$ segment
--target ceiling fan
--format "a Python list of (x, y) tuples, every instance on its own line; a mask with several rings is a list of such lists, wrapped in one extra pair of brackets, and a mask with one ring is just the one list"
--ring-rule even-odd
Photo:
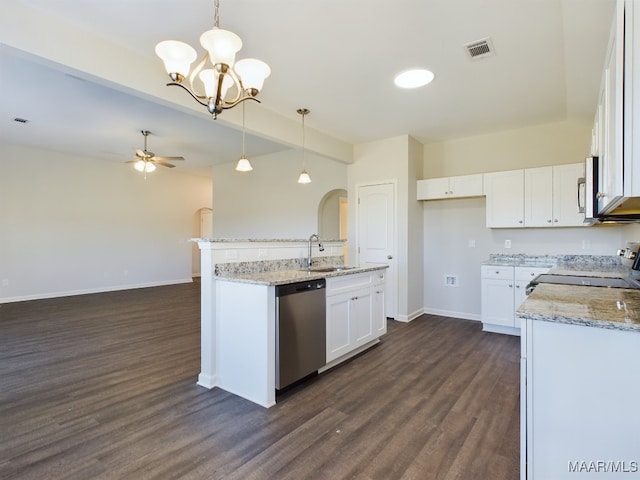
[(143, 129), (141, 132), (144, 137), (144, 150), (136, 149), (136, 158), (124, 163), (134, 163), (137, 170), (146, 174), (148, 172), (152, 172), (156, 169), (156, 165), (160, 165), (166, 167), (173, 168), (176, 166), (167, 162), (172, 161), (184, 161), (184, 157), (178, 156), (157, 156), (152, 152), (147, 150), (147, 138), (151, 132)]

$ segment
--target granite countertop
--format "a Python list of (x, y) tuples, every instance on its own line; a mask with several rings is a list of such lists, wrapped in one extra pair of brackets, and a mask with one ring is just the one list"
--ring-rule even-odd
[(518, 318), (619, 330), (640, 332), (640, 290), (634, 290), (617, 288), (548, 284), (539, 284), (517, 311)]
[(266, 285), (280, 285), (311, 280), (369, 272), (388, 268), (388, 265), (371, 265), (330, 272), (326, 272), (310, 271), (306, 269), (279, 270), (254, 273), (227, 273), (215, 276), (216, 280), (221, 280), (234, 282), (247, 283)]

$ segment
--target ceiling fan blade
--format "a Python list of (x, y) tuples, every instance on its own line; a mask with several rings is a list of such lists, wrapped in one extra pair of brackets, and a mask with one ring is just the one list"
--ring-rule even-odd
[(123, 163), (138, 163), (136, 162), (140, 161), (140, 159), (134, 159), (130, 160)]
[(153, 163), (167, 167), (172, 168), (176, 167), (174, 166), (176, 165), (172, 165), (172, 164), (157, 160), (157, 156), (153, 161)]
[(183, 161), (185, 160), (184, 157), (166, 156), (156, 156), (155, 155), (154, 160), (169, 161)]

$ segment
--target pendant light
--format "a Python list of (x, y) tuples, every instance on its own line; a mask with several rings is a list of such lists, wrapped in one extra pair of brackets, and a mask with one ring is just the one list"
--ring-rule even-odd
[(309, 175), (306, 170), (305, 145), (305, 116), (311, 112), (305, 108), (297, 109), (297, 113), (302, 116), (302, 147), (303, 165), (303, 169), (298, 178), (298, 183), (302, 184), (306, 184), (311, 183), (311, 179)]
[(242, 156), (238, 161), (235, 170), (241, 172), (248, 172), (253, 170), (252, 166), (250, 162), (246, 157), (245, 152), (245, 105), (243, 102), (242, 107)]

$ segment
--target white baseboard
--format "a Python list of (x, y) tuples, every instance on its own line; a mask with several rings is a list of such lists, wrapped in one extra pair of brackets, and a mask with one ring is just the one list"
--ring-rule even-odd
[(211, 389), (217, 386), (217, 376), (215, 375), (211, 375), (205, 374), (201, 372), (198, 377), (197, 385), (201, 386), (208, 389)]
[(0, 303), (9, 303), (23, 301), (36, 300), (71, 296), (98, 293), (104, 293), (114, 291), (126, 290), (170, 285), (186, 283), (192, 283), (193, 279), (191, 277), (187, 279), (179, 279), (155, 282), (151, 282), (139, 284), (130, 284), (79, 290), (55, 292), (32, 294), (12, 297), (0, 298)]
[(407, 315), (397, 315), (396, 319), (395, 320), (400, 322), (407, 323), (415, 319), (424, 313), (425, 313), (424, 308), (418, 310)]
[(505, 334), (516, 336), (520, 336), (521, 333), (519, 328), (498, 325), (490, 324), (483, 324), (483, 331), (494, 333)]
[(479, 314), (474, 314), (465, 312), (461, 312), (446, 310), (436, 309), (424, 307), (424, 313), (441, 316), (477, 321), (481, 321), (481, 318)]

